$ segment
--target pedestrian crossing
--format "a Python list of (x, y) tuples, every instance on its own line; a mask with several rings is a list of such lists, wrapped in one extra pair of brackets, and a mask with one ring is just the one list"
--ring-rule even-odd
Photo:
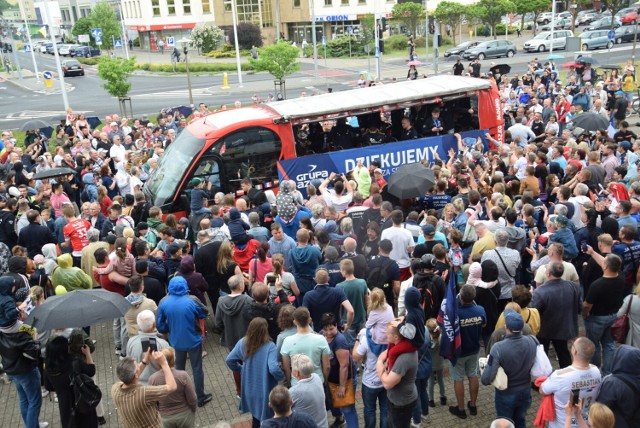
[[(157, 92), (141, 94), (131, 94), (130, 96), (133, 98), (160, 99), (164, 99), (168, 98), (177, 97), (188, 96), (189, 92), (186, 88), (185, 89)], [(195, 97), (211, 96), (216, 93), (210, 88), (196, 88), (192, 90), (192, 95)]]

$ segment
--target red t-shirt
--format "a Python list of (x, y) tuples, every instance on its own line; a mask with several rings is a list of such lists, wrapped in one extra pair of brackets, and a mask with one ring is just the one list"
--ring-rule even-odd
[(87, 232), (92, 225), (86, 220), (81, 218), (77, 218), (64, 226), (63, 231), (65, 240), (70, 240), (74, 256), (80, 256), (83, 248), (89, 244), (89, 241), (87, 237)]
[(243, 249), (241, 249), (237, 246), (235, 247), (233, 257), (234, 261), (239, 265), (243, 273), (249, 273), (249, 266), (250, 262), (255, 255), (260, 242), (254, 239), (250, 239)]
[[(94, 278), (99, 285), (105, 290), (119, 294), (124, 297), (125, 291), (125, 287), (110, 280), (107, 273), (102, 275), (97, 272), (94, 269), (93, 274)], [(102, 266), (96, 266), (99, 268), (105, 268), (108, 266), (103, 264)]]

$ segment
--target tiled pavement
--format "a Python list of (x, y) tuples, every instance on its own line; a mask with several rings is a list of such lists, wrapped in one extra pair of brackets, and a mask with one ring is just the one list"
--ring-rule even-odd
[[(250, 414), (239, 414), (234, 385), (231, 373), (224, 362), (227, 350), (219, 345), (219, 335), (210, 334), (203, 348), (208, 351), (208, 356), (203, 360), (205, 376), (205, 388), (214, 395), (213, 401), (197, 411), (196, 427), (213, 427), (220, 421), (227, 421), (235, 428), (249, 428), (251, 424)], [(118, 416), (110, 395), (110, 387), (116, 380), (115, 369), (118, 359), (114, 352), (111, 322), (92, 326), (92, 338), (97, 341), (94, 357), (97, 367), (97, 381), (103, 392), (103, 402), (107, 423), (106, 427), (119, 427)], [(431, 422), (422, 426), (437, 427), (488, 427), (495, 416), (492, 387), (481, 386), (478, 401), (478, 416), (470, 416), (465, 420), (459, 419), (448, 412), (447, 406), (440, 406), (436, 398), (437, 407), (431, 409)], [(14, 386), (0, 384), (0, 415), (1, 427), (18, 427), (23, 426), (20, 416), (17, 399), (17, 394)], [(49, 422), (51, 427), (60, 427), (59, 414), (57, 404), (48, 397), (43, 400), (40, 420)], [(532, 392), (532, 405), (527, 418), (527, 426), (532, 426), (540, 400), (538, 393)], [(445, 382), (447, 396), (450, 404), (454, 403), (453, 382), (447, 378)], [(357, 409), (360, 416), (360, 424), (364, 427), (362, 415), (362, 402), (358, 393)], [(211, 327), (211, 321), (207, 320), (207, 329)], [(187, 363), (187, 370), (191, 371)], [(555, 364), (554, 357), (551, 361)]]

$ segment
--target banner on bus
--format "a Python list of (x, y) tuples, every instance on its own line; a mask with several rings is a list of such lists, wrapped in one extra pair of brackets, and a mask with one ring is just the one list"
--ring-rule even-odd
[[(305, 156), (278, 162), (278, 172), (280, 180), (294, 180), (299, 190), (304, 193), (307, 185), (316, 180), (325, 180), (332, 172), (339, 173), (346, 173), (353, 170), (360, 160), (367, 168), (372, 161), (378, 161), (383, 172), (383, 176), (387, 177), (402, 165), (425, 161), (431, 165), (435, 160), (435, 152), (445, 163), (448, 159), (448, 150), (452, 148), (458, 152), (457, 141), (455, 135), (448, 134), (442, 136), (430, 137), (339, 151)], [(477, 130), (460, 133), (466, 145), (481, 136), (486, 149), (487, 143), (483, 137), (487, 130)]]

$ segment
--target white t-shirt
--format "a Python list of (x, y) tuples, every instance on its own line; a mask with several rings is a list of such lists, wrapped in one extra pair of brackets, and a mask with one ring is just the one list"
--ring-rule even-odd
[(326, 203), (334, 207), (338, 213), (344, 213), (349, 205), (352, 201), (352, 193), (344, 193), (340, 196), (337, 196), (334, 191), (326, 190), (322, 195)]
[(132, 175), (131, 177), (130, 175), (130, 181), (129, 185), (131, 193), (133, 194), (136, 190), (136, 186), (138, 187), (137, 191), (141, 191), (142, 190), (143, 182), (137, 177)]
[(370, 351), (366, 335), (366, 328), (363, 328), (358, 335), (358, 346), (356, 350), (357, 354), (365, 357), (364, 370), (362, 376), (362, 383), (369, 388), (375, 389), (383, 387), (382, 383), (376, 372), (377, 355)]
[[(564, 272), (561, 279), (568, 281), (572, 281), (578, 283), (579, 279), (577, 272), (573, 264), (563, 261), (564, 268)], [(547, 269), (547, 265), (543, 265), (536, 270), (535, 275), (534, 281), (540, 285), (547, 281), (547, 277), (546, 275)]]
[[(549, 422), (548, 428), (564, 428), (566, 414), (564, 407), (569, 400), (573, 389), (580, 389), (579, 397), (582, 401), (582, 411), (585, 421), (587, 420), (590, 406), (596, 399), (598, 395), (602, 378), (600, 371), (596, 366), (590, 364), (589, 369), (583, 370), (577, 369), (572, 366), (554, 371), (550, 377), (541, 385), (541, 391), (545, 394), (554, 394), (555, 408), (556, 417), (555, 421)], [(575, 419), (572, 422), (572, 426), (577, 426)]]
[(393, 245), (392, 251), (390, 253), (389, 257), (393, 260), (395, 260), (400, 268), (406, 268), (410, 266), (410, 259), (408, 251), (409, 248), (413, 248), (415, 245), (412, 234), (409, 230), (399, 227), (393, 226), (384, 230), (381, 235), (381, 240), (387, 239), (391, 241)]
[(519, 157), (514, 164), (514, 168), (517, 172), (515, 174), (517, 178), (521, 180), (525, 178), (525, 173), (527, 165), (527, 159), (524, 157)]
[(114, 159), (117, 158), (120, 162), (124, 162), (126, 159), (126, 149), (121, 145), (117, 145), (113, 144), (109, 152), (110, 158)]

